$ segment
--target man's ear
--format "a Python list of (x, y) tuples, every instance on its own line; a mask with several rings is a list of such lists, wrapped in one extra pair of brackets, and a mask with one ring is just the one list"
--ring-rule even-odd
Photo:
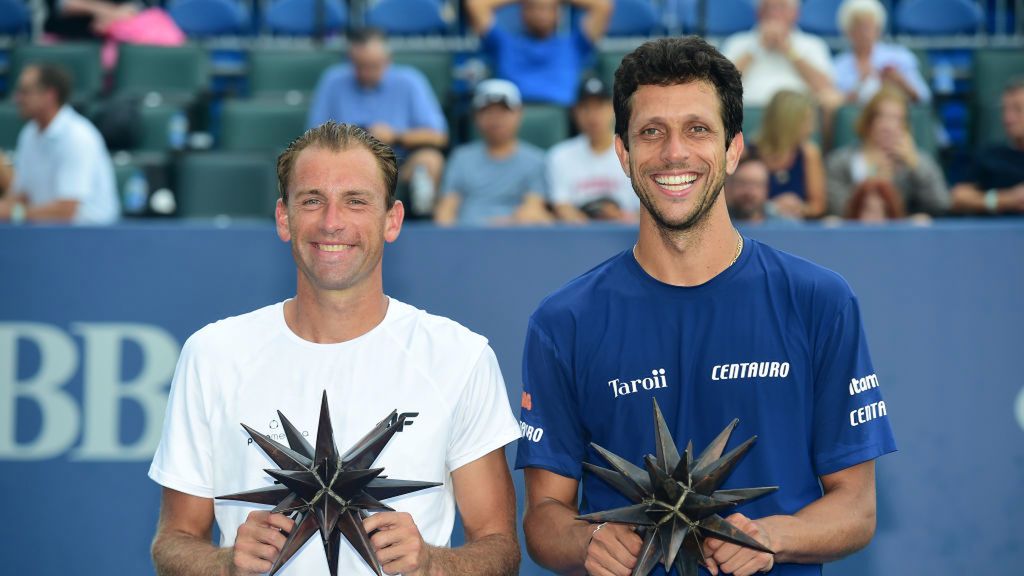
[(614, 145), (616, 154), (620, 162), (620, 166), (627, 177), (631, 178), (629, 159), (629, 152), (624, 142), (619, 135), (616, 135), (614, 139)]

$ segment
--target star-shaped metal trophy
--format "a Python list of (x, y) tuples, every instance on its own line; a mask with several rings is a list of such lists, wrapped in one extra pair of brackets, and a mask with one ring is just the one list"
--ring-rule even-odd
[(280, 468), (264, 470), (277, 481), (272, 486), (216, 497), (222, 499), (274, 505), (272, 512), (289, 515), (296, 523), (268, 574), (273, 575), (292, 557), (315, 532), (320, 532), (331, 573), (337, 576), (341, 535), (346, 539), (378, 576), (383, 576), (382, 570), (362, 521), (372, 511), (394, 511), (381, 500), (436, 486), (440, 483), (387, 479), (382, 473), (384, 469), (370, 467), (396, 432), (401, 429), (405, 418), (394, 411), (344, 454), (339, 456), (334, 440), (326, 392), (323, 394), (315, 450), (292, 423), (278, 410), (280, 420), (290, 447), (283, 445), (242, 423), (251, 437)]
[(654, 401), (656, 455), (644, 456), (646, 471), (594, 443), (590, 444), (615, 470), (610, 470), (584, 462), (584, 467), (626, 496), (634, 505), (577, 517), (593, 523), (615, 522), (635, 525), (643, 539), (642, 548), (632, 576), (646, 576), (661, 560), (667, 573), (674, 564), (680, 576), (695, 576), (698, 572), (698, 559), (703, 560), (703, 539), (709, 536), (768, 553), (774, 553), (722, 518), (718, 513), (777, 490), (778, 486), (743, 489), (717, 490), (757, 439), (755, 435), (723, 456), (723, 451), (739, 419), (734, 419), (702, 453), (696, 461), (692, 461), (692, 440), (681, 458), (655, 399)]

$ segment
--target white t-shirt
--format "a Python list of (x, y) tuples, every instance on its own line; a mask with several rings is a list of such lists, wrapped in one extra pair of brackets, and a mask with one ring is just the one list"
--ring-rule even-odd
[(577, 207), (581, 207), (589, 202), (602, 198), (610, 198), (616, 201), (623, 210), (634, 212), (639, 209), (640, 204), (629, 179), (623, 171), (613, 146), (598, 155), (594, 153), (586, 136), (582, 134), (551, 147), (547, 155), (546, 162), (551, 199), (556, 204), (571, 204)]
[(102, 137), (96, 128), (68, 105), (64, 105), (42, 133), (35, 121), (28, 122), (20, 131), (14, 158), (15, 176), (12, 188), (17, 194), (26, 194), (32, 204), (44, 204), (63, 199), (77, 200), (79, 204), (73, 222), (77, 224), (109, 224), (119, 219), (120, 210), (113, 164)]
[[(286, 326), (282, 302), (206, 326), (186, 341), (173, 378), (162, 438), (148, 475), (165, 487), (205, 498), (271, 486), (273, 480), (262, 470), (277, 467), (249, 437), (241, 422), (287, 445), (277, 414), (280, 410), (315, 445), (322, 393), (326, 390), (337, 449), (342, 454), (394, 410), (418, 413), (402, 431), (395, 434), (374, 464), (392, 479), (440, 482), (440, 486), (383, 501), (394, 509), (411, 513), (426, 543), (448, 546), (456, 512), (450, 473), (521, 436), (511, 410), (497, 360), (485, 338), (448, 319), (428, 314), (392, 298), (383, 322), (359, 338), (339, 344), (316, 344), (301, 339)], [(247, 503), (215, 500), (215, 517), (221, 532), (221, 546), (230, 546), (249, 512), (270, 507)], [(284, 575), (325, 574), (328, 568), (320, 537), (312, 537), (279, 573)], [(338, 574), (374, 574), (344, 538)]]
[[(800, 75), (794, 64), (781, 52), (767, 50), (761, 45), (759, 29), (755, 29), (751, 31), (738, 33), (727, 38), (722, 48), (722, 54), (736, 63), (743, 55), (749, 53), (754, 57), (742, 77), (744, 93), (744, 104), (750, 106), (766, 106), (778, 90), (787, 89), (810, 94), (810, 88)], [(807, 34), (799, 30), (792, 30), (790, 36), (792, 47), (801, 57), (816, 69), (827, 75), (830, 79), (834, 77), (831, 53), (826, 43), (819, 37)]]

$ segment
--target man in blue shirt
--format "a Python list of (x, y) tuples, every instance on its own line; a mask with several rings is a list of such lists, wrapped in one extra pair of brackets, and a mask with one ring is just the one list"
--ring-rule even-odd
[(308, 121), (308, 127), (315, 127), (329, 120), (361, 126), (376, 138), (394, 149), (400, 161), (399, 183), (411, 182), (418, 169), (429, 175), (430, 190), (417, 192), (433, 196), (443, 172), (444, 158), (442, 151), (448, 144), (448, 129), (443, 111), (425, 76), (415, 68), (392, 64), (386, 38), (381, 30), (368, 28), (351, 33), (349, 37), (349, 63), (336, 65), (324, 72), (314, 94)]
[(642, 541), (628, 524), (595, 525), (576, 520), (575, 515), (630, 505), (626, 497), (582, 468), (583, 461), (608, 466), (590, 445), (591, 441), (643, 467), (643, 455), (655, 453), (652, 399), (657, 399), (678, 447), (692, 440), (698, 453), (734, 418), (740, 419), (726, 450), (755, 435), (758, 442), (729, 476), (722, 489), (778, 485), (779, 491), (739, 507), (725, 519), (774, 551), (774, 555), (707, 538), (703, 551), (709, 573), (819, 575), (822, 563), (850, 554), (869, 543), (875, 528), (874, 459), (896, 448), (868, 350), (856, 299), (846, 282), (834, 272), (741, 236), (731, 223), (722, 189), (727, 174), (733, 173), (743, 152), (741, 79), (736, 67), (702, 39), (665, 38), (646, 43), (625, 57), (615, 76), (616, 152), (642, 204), (638, 243), (567, 284), (544, 301), (529, 322), (524, 354), (522, 430), (516, 467), (525, 469), (527, 500), (524, 528), (531, 556), (556, 572), (627, 575), (636, 563)]
[(520, 0), (523, 26), (522, 32), (505, 30), (496, 24), (495, 11), (517, 0), (467, 0), (466, 6), (473, 29), (481, 38), (483, 49), (492, 58), (496, 77), (509, 80), (516, 84), (525, 102), (542, 102), (570, 106), (575, 102), (576, 90), (581, 73), (587, 66), (595, 45), (606, 34), (613, 6), (610, 0), (566, 0), (569, 4), (584, 11), (585, 15), (566, 33), (558, 33), (560, 0)]

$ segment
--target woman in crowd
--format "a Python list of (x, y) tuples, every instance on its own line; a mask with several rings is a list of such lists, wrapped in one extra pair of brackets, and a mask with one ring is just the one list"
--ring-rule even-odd
[(903, 219), (906, 214), (898, 194), (891, 184), (884, 180), (870, 179), (861, 183), (856, 189), (847, 205), (844, 218), (865, 223), (882, 223), (887, 221)]
[(793, 218), (815, 218), (821, 216), (826, 209), (825, 174), (821, 151), (812, 139), (816, 123), (816, 109), (810, 97), (796, 91), (782, 90), (775, 94), (765, 110), (760, 132), (753, 142), (751, 153), (760, 157), (767, 167), (770, 175), (768, 196), (782, 216)]
[(838, 11), (839, 26), (849, 41), (851, 49), (838, 55), (834, 62), (834, 78), (836, 86), (844, 95), (848, 103), (865, 103), (885, 84), (893, 84), (903, 91), (912, 102), (930, 102), (931, 93), (919, 70), (917, 58), (905, 47), (878, 41), (886, 23), (886, 10), (878, 0), (845, 0)]
[(885, 86), (871, 99), (858, 118), (856, 130), (861, 142), (833, 151), (827, 160), (828, 188), (828, 209), (830, 214), (842, 215), (857, 186), (868, 179), (879, 179), (893, 185), (909, 214), (941, 215), (949, 208), (950, 197), (943, 173), (933, 158), (916, 147), (909, 128), (907, 96), (898, 88)]

